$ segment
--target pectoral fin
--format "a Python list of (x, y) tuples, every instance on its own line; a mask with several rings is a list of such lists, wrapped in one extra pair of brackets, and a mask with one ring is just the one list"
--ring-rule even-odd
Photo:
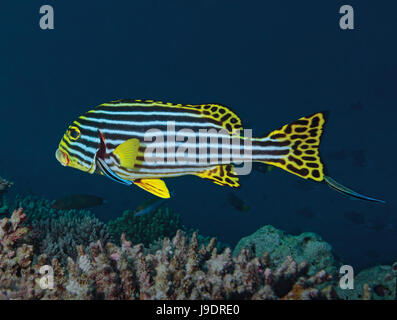
[(159, 197), (164, 198), (170, 198), (170, 194), (168, 189), (164, 181), (160, 179), (136, 179), (138, 180), (134, 180), (134, 183), (141, 188)]
[(140, 144), (139, 140), (135, 138), (126, 141), (117, 147), (113, 152), (119, 159), (120, 161), (120, 165), (125, 168), (129, 169), (133, 169), (134, 168)]

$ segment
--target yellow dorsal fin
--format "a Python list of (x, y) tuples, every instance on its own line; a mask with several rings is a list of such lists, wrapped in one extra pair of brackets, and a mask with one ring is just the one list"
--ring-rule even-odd
[(225, 165), (221, 165), (217, 166), (212, 169), (201, 172), (196, 174), (198, 176), (202, 178), (208, 179), (215, 183), (219, 185), (225, 186), (227, 185), (235, 188), (240, 187), (239, 180), (238, 176), (235, 174), (233, 165), (229, 164)]
[(113, 152), (119, 159), (120, 161), (120, 165), (128, 169), (133, 169), (135, 165), (136, 160), (140, 143), (138, 139), (134, 138), (126, 141), (117, 147)]
[[(127, 100), (117, 100), (108, 102), (101, 105), (97, 107), (97, 109), (103, 107), (132, 107), (136, 106), (149, 108), (152, 107), (161, 107), (179, 110), (194, 110), (199, 111), (202, 116), (209, 119), (213, 120), (218, 123), (230, 133), (232, 133), (236, 130), (242, 130), (242, 124), (240, 118), (228, 107), (223, 105), (211, 103), (207, 104), (194, 105), (188, 104), (178, 104), (152, 100), (148, 100), (131, 99)], [(92, 112), (96, 112), (95, 108), (94, 110), (89, 111)]]
[(134, 180), (134, 185), (135, 184), (141, 188), (159, 197), (164, 198), (170, 198), (170, 194), (168, 189), (164, 181), (160, 179), (136, 179), (138, 180)]
[(199, 109), (201, 113), (204, 117), (209, 118), (218, 122), (230, 133), (232, 133), (237, 130), (242, 130), (242, 126), (241, 119), (232, 111), (228, 107), (218, 104), (205, 104), (201, 105), (196, 105), (190, 106), (195, 109)]

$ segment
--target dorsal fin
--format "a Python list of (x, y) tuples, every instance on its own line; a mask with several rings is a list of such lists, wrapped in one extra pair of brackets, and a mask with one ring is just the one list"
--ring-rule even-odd
[(218, 104), (203, 104), (201, 105), (193, 105), (192, 108), (198, 109), (204, 117), (212, 119), (216, 121), (219, 121), (223, 128), (225, 128), (229, 133), (233, 133), (236, 130), (242, 130), (242, 126), (241, 119), (232, 111), (228, 107)]
[[(240, 118), (231, 110), (226, 106), (211, 103), (209, 104), (192, 105), (188, 104), (180, 104), (168, 103), (160, 101), (150, 100), (128, 99), (130, 100), (125, 99), (123, 100), (117, 100), (108, 102), (101, 105), (99, 107), (103, 106), (110, 107), (108, 106), (120, 107), (124, 106), (129, 107), (136, 105), (142, 107), (157, 107), (174, 108), (180, 110), (194, 110), (199, 111), (201, 115), (205, 118), (211, 119), (217, 122), (230, 133), (232, 133), (236, 130), (242, 130), (242, 124)], [(91, 112), (95, 112), (95, 108), (94, 110)]]
[(219, 165), (213, 168), (196, 174), (198, 176), (202, 178), (208, 179), (215, 183), (219, 185), (225, 186), (227, 185), (235, 188), (240, 187), (239, 180), (238, 176), (235, 174), (234, 170), (234, 166), (230, 164), (225, 164), (227, 165)]

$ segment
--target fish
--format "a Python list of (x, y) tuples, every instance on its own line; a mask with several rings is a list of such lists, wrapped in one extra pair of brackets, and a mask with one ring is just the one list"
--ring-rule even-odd
[[(236, 188), (240, 187), (239, 178), (234, 166), (238, 162), (257, 162), (278, 167), (301, 178), (322, 182), (325, 178), (325, 169), (319, 155), (320, 140), (326, 120), (327, 112), (318, 112), (285, 125), (264, 136), (255, 138), (240, 135), (243, 130), (241, 119), (229, 107), (219, 104), (184, 104), (166, 103), (154, 100), (124, 99), (103, 103), (79, 117), (69, 125), (58, 146), (55, 156), (61, 165), (74, 168), (90, 174), (96, 173), (128, 186), (135, 185), (161, 198), (170, 198), (170, 193), (163, 178), (193, 175), (210, 181), (218, 185)], [(238, 154), (236, 158), (221, 157), (219, 152), (225, 148)], [(207, 152), (208, 149), (218, 151), (215, 155)], [(167, 161), (177, 157), (178, 161)]]
[(152, 199), (140, 205), (134, 210), (133, 214), (136, 216), (140, 216), (145, 215), (151, 213), (155, 210), (159, 208), (165, 203), (166, 199), (162, 199), (154, 198), (156, 199)]
[(381, 297), (385, 297), (387, 295), (392, 295), (392, 293), (390, 289), (381, 284), (379, 284), (374, 287), (373, 288), (374, 293), (379, 296)]
[(99, 206), (105, 203), (105, 200), (100, 197), (94, 195), (84, 194), (73, 194), (57, 199), (52, 205), (53, 208), (59, 210), (85, 209), (94, 207)]
[(376, 202), (385, 204), (386, 202), (383, 200), (377, 199), (367, 196), (363, 195), (352, 190), (340, 184), (330, 177), (328, 176), (324, 176), (324, 179), (327, 183), (329, 187), (354, 199), (358, 199), (365, 200), (371, 202)]
[(236, 209), (242, 212), (246, 212), (249, 211), (249, 206), (240, 198), (236, 195), (232, 193), (228, 193), (228, 195), (227, 199), (229, 204)]

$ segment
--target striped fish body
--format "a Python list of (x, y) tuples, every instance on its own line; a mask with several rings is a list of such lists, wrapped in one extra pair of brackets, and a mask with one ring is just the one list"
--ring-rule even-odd
[(71, 124), (61, 140), (56, 156), (60, 163), (90, 173), (101, 173), (96, 164), (96, 158), (100, 157), (115, 174), (123, 179), (136, 182), (146, 179), (159, 179), (165, 177), (175, 177), (189, 174), (208, 179), (220, 185), (239, 186), (238, 178), (234, 171), (233, 163), (255, 161), (274, 165), (306, 179), (323, 180), (323, 166), (318, 155), (318, 149), (323, 126), (325, 121), (323, 113), (319, 113), (300, 119), (277, 130), (262, 138), (253, 138), (235, 134), (242, 129), (241, 119), (227, 107), (218, 104), (184, 105), (145, 100), (119, 100), (102, 104), (79, 118)]

